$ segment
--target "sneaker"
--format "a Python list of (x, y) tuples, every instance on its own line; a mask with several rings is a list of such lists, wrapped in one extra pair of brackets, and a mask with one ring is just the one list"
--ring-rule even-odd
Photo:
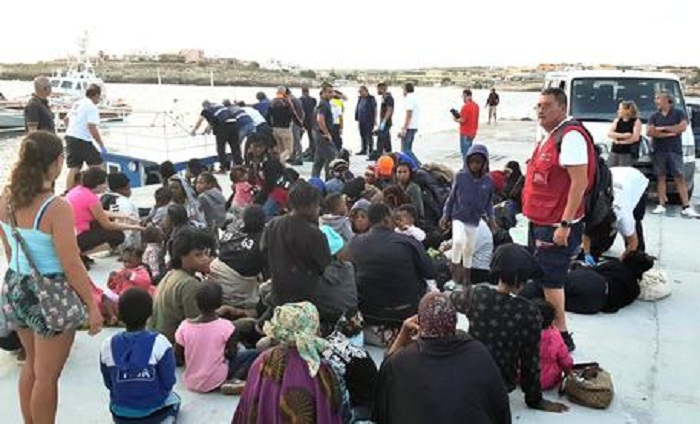
[(659, 204), (655, 209), (653, 209), (651, 213), (654, 214), (665, 214), (666, 212), (666, 208), (662, 205)]
[(562, 338), (566, 345), (568, 350), (570, 353), (574, 351), (576, 347), (572, 337), (572, 333), (563, 331), (560, 333), (562, 337)]
[(681, 215), (688, 218), (696, 218), (694, 219), (700, 218), (700, 214), (697, 213), (692, 206), (687, 206), (689, 207), (685, 207), (681, 212)]
[(236, 379), (226, 381), (220, 388), (221, 393), (225, 395), (230, 395), (239, 396), (244, 392), (246, 382), (238, 379)]

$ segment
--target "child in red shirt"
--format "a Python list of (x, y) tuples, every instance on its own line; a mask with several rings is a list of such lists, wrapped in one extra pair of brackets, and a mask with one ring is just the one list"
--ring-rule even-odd
[(150, 270), (143, 263), (143, 248), (124, 248), (122, 255), (122, 261), (124, 265), (124, 269), (110, 273), (107, 285), (117, 296), (133, 287), (138, 287), (147, 291), (153, 296), (154, 292)]

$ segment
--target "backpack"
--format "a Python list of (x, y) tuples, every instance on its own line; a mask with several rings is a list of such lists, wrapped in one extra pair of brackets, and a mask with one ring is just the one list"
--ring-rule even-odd
[(589, 148), (588, 158), (590, 162), (591, 158), (596, 161), (594, 180), (584, 197), (585, 215), (583, 221), (590, 229), (602, 223), (605, 219), (613, 210), (613, 188), (612, 175), (605, 159), (601, 157), (599, 148), (595, 146), (593, 137), (587, 129), (579, 121), (571, 120), (560, 127), (559, 131), (559, 135), (556, 141), (557, 148), (560, 153), (561, 149), (561, 144), (563, 137), (563, 129), (569, 126), (574, 126), (580, 129), (587, 141), (591, 146), (594, 153), (593, 159)]

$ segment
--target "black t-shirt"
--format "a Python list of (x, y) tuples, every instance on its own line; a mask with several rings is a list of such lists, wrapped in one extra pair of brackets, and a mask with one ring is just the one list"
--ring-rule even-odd
[(266, 270), (266, 258), (260, 250), (261, 233), (256, 233), (246, 234), (239, 231), (226, 231), (221, 239), (220, 246), (219, 259), (232, 269), (245, 277), (251, 277), (257, 275)]
[[(393, 96), (389, 93), (385, 93), (382, 98), (380, 109), (380, 120), (384, 118), (388, 108), (391, 107), (392, 109), (392, 117), (393, 115), (394, 101)], [(392, 119), (390, 116), (386, 121), (386, 126), (392, 126)]]
[(293, 118), (293, 112), (292, 107), (289, 101), (279, 98), (272, 99), (272, 101), (267, 111), (266, 118), (269, 124), (274, 128), (289, 128)]
[(261, 247), (269, 262), (272, 281), (272, 302), (277, 306), (292, 302), (309, 301), (314, 302), (322, 274), (332, 259), (326, 238), (317, 225), (307, 221), (299, 216), (292, 214), (274, 218), (267, 226), (262, 236)]
[[(321, 99), (318, 105), (317, 110), (317, 115), (323, 115), (326, 127), (329, 131), (333, 126), (333, 115), (331, 106), (329, 101), (325, 99)], [(320, 131), (320, 126), (319, 129)]]
[(25, 124), (25, 128), (28, 129), (27, 124), (30, 123), (37, 124), (37, 130), (42, 130), (51, 132), (55, 132), (54, 115), (50, 108), (47, 100), (33, 95), (26, 105), (24, 110)]

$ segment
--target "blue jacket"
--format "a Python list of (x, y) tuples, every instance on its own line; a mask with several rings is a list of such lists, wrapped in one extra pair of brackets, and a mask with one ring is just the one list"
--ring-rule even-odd
[(110, 391), (111, 407), (144, 410), (153, 410), (163, 406), (171, 393), (176, 381), (176, 366), (174, 354), (170, 343), (163, 335), (146, 330), (135, 332), (121, 332), (106, 339), (103, 343), (101, 349), (101, 371), (105, 385)]
[(355, 112), (355, 120), (361, 123), (373, 124), (376, 122), (377, 110), (377, 104), (374, 96), (369, 95), (366, 97), (359, 97)]
[[(453, 186), (443, 208), (443, 218), (450, 220), (457, 220), (469, 225), (478, 226), (480, 220), (483, 216), (494, 217), (493, 201), (494, 191), (493, 183), (488, 173), (488, 151), (484, 145), (474, 144), (470, 149), (466, 157), (464, 168), (456, 174)], [(486, 159), (485, 170), (480, 178), (475, 177), (468, 169), (468, 159), (475, 154), (483, 155)]]

